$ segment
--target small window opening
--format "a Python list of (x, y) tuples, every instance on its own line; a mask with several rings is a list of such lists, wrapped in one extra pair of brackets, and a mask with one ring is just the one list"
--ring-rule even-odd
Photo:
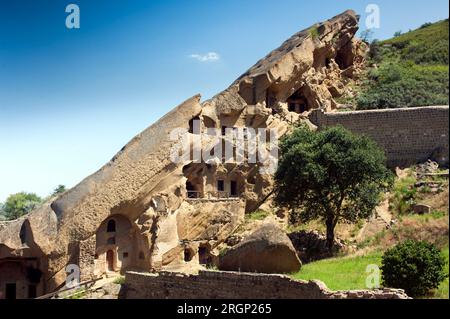
[(230, 184), (230, 196), (232, 197), (236, 197), (238, 196), (237, 183), (236, 181), (231, 181)]
[(217, 183), (217, 189), (220, 193), (221, 192), (225, 191), (225, 185), (224, 180), (218, 180)]
[(184, 251), (184, 261), (187, 262), (191, 261), (193, 257), (192, 251), (190, 249), (186, 248)]
[(112, 232), (116, 232), (116, 224), (115, 220), (112, 219), (108, 221), (107, 227), (107, 231), (108, 233)]

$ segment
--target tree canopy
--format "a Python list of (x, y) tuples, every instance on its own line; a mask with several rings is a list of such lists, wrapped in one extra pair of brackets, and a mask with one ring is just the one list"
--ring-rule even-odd
[(281, 156), (275, 178), (275, 201), (279, 206), (286, 207), (290, 210), (290, 219), (292, 223), (304, 222), (315, 219), (319, 219), (325, 222), (327, 229), (327, 243), (330, 251), (333, 247), (335, 226), (341, 220), (353, 222), (370, 217), (380, 200), (380, 192), (387, 190), (392, 184), (394, 175), (385, 167), (385, 154), (369, 137), (356, 135), (341, 126), (332, 127), (315, 133), (305, 126), (299, 126), (288, 136), (281, 140), (280, 145)]
[(60, 184), (60, 185), (57, 186), (54, 190), (52, 195), (56, 195), (61, 194), (65, 192), (67, 190), (65, 185)]
[(35, 208), (42, 203), (42, 199), (34, 193), (29, 193), (21, 192), (16, 194), (10, 195), (7, 199), (4, 204), (2, 204), (0, 208), (1, 212), (1, 215), (5, 216), (9, 220), (13, 220), (27, 214)]

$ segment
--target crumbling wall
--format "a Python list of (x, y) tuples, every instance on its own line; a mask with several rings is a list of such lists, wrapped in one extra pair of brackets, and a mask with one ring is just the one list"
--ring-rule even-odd
[(367, 135), (385, 150), (389, 167), (394, 167), (398, 166), (405, 167), (425, 161), (439, 153), (441, 164), (448, 164), (449, 148), (449, 106), (432, 106), (430, 107), (404, 108), (362, 111), (327, 113), (316, 109), (310, 116), (310, 121), (321, 129), (337, 125), (341, 125), (355, 133)]
[(409, 297), (401, 290), (393, 289), (350, 291), (340, 291), (336, 292), (330, 291), (321, 281), (303, 281), (295, 280), (283, 275), (278, 275), (209, 271), (200, 271), (198, 275), (190, 275), (165, 272), (157, 274), (130, 272), (126, 272), (124, 298), (129, 299), (364, 299), (406, 299)]

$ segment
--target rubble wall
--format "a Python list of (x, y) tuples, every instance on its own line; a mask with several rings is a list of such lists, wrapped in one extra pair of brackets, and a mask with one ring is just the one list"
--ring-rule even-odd
[(389, 167), (401, 166), (405, 167), (428, 160), (436, 150), (446, 159), (444, 164), (448, 164), (449, 148), (449, 106), (432, 106), (430, 107), (404, 108), (346, 112), (325, 113), (318, 110), (311, 114), (310, 119), (319, 129), (340, 124), (355, 133), (368, 135), (381, 147), (385, 150)]
[(198, 275), (164, 272), (156, 274), (132, 272), (126, 272), (124, 298), (129, 299), (360, 299), (364, 298), (371, 299), (407, 299), (408, 297), (402, 290), (392, 289), (352, 291), (340, 291), (336, 292), (330, 291), (321, 281), (305, 281), (293, 280), (286, 276), (279, 275), (212, 271), (200, 271)]

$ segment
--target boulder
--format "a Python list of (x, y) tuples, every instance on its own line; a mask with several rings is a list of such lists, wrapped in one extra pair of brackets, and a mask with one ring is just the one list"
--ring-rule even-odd
[(301, 267), (301, 262), (288, 236), (279, 228), (273, 224), (265, 224), (241, 242), (227, 251), (220, 259), (219, 266), (219, 270), (232, 271), (252, 272), (267, 273), (291, 273), (299, 271)]
[(300, 231), (294, 232), (288, 235), (292, 243), (295, 248), (298, 255), (302, 261), (308, 263), (314, 261), (332, 257), (333, 255), (346, 248), (343, 242), (336, 238), (333, 245), (333, 250), (334, 251), (330, 252), (327, 246), (326, 236), (322, 234), (317, 231)]

